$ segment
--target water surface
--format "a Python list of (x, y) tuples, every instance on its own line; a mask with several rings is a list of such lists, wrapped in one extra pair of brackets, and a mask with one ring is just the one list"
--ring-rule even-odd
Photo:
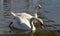
[[(38, 10), (38, 14), (44, 20), (44, 27), (46, 28), (44, 30), (41, 31), (40, 30), (38, 30), (35, 33), (29, 32), (28, 33), (23, 33), (21, 34), (21, 33), (19, 34), (18, 32), (17, 34), (12, 34), (13, 36), (60, 36), (60, 28), (59, 27), (60, 27), (60, 0), (33, 0), (30, 2), (30, 9), (28, 8), (29, 7), (29, 3), (28, 0), (14, 0), (12, 1), (12, 11), (16, 13), (20, 13), (20, 12), (26, 12), (33, 15), (33, 9), (35, 5), (39, 3), (40, 4), (42, 5), (42, 9)], [(8, 23), (11, 22), (12, 19), (10, 19), (11, 17), (8, 18), (8, 17), (4, 17), (3, 14), (2, 14), (3, 12), (2, 12), (2, 9), (0, 9), (0, 32), (4, 32), (5, 33), (8, 32), (10, 29), (9, 29), (8, 25), (10, 25)], [(2, 8), (2, 5), (0, 5), (0, 8)], [(8, 34), (7, 36), (12, 36)], [(29, 12), (27, 11), (29, 9), (30, 11)], [(0, 1), (1, 2), (1, 1)], [(0, 4), (1, 4), (1, 3)], [(8, 22), (7, 22), (8, 21)], [(6, 34), (5, 34), (6, 35)]]

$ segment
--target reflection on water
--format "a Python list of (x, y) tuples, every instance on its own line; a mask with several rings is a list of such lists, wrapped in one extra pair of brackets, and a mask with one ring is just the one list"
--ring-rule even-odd
[(2, 34), (0, 35), (7, 36), (60, 36), (60, 30), (54, 31), (48, 31), (44, 30), (46, 31), (36, 31), (35, 33), (29, 32), (20, 33), (10, 34)]
[(9, 32), (0, 33), (1, 35), (6, 36), (4, 35), (9, 36), (60, 36), (60, 30), (57, 28), (60, 27), (60, 25), (53, 25), (55, 26), (51, 25), (53, 26), (49, 25), (45, 25), (44, 27), (46, 28), (44, 30), (40, 30), (39, 28), (34, 32), (28, 31), (22, 32), (21, 33), (19, 29), (19, 31), (14, 31), (10, 32), (8, 31)]

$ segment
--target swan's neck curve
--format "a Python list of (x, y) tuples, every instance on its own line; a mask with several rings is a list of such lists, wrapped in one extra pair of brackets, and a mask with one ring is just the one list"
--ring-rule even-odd
[(34, 18), (31, 18), (30, 21), (31, 30), (33, 31), (37, 30), (36, 29), (34, 25), (33, 21), (34, 23), (33, 19), (34, 21)]
[(38, 18), (37, 12), (37, 8), (39, 8), (40, 10), (41, 6), (42, 5), (36, 5), (34, 8), (34, 17), (37, 18)]
[(38, 17), (37, 14), (37, 9), (36, 11), (37, 7), (35, 7), (34, 12), (34, 17), (37, 18)]
[(36, 29), (36, 28), (33, 23), (33, 21), (31, 25), (32, 31), (35, 31)]

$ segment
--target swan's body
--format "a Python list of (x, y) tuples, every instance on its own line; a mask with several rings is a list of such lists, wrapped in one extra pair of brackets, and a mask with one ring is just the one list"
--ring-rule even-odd
[[(15, 17), (15, 22), (14, 20), (12, 26), (18, 29), (27, 30), (31, 30), (30, 19), (34, 16), (32, 16), (26, 13), (20, 13), (18, 16), (16, 15), (12, 12), (11, 12)], [(32, 30), (36, 30), (35, 26), (33, 24), (33, 29)]]
[[(32, 31), (36, 30), (36, 29), (34, 25), (35, 21), (32, 20), (36, 19), (39, 23), (41, 26), (43, 24), (43, 20), (42, 19), (38, 19), (37, 14), (35, 9), (35, 13), (33, 17), (32, 15), (25, 13), (21, 13), (18, 15), (14, 14), (16, 13), (11, 12), (11, 13), (15, 18), (17, 20), (13, 21), (13, 24), (8, 25), (11, 27), (13, 27), (18, 29), (27, 30), (32, 30)], [(37, 9), (37, 6), (36, 7)], [(32, 22), (31, 23), (31, 21), (32, 21)]]

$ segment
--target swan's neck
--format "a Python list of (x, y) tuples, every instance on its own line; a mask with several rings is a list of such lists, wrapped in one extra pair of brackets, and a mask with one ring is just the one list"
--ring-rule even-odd
[(34, 17), (37, 18), (38, 17), (37, 14), (37, 10), (35, 10), (34, 13)]
[(37, 18), (38, 18), (37, 14), (37, 10), (38, 6), (35, 6), (34, 11), (34, 17)]
[(31, 26), (32, 31), (35, 31), (36, 29), (32, 21)]
[(34, 8), (34, 14), (35, 18), (38, 18), (37, 13), (37, 9), (39, 8), (40, 10), (41, 6), (42, 5), (36, 5)]
[[(34, 17), (37, 18), (38, 18), (37, 13), (37, 9), (36, 11), (37, 7), (35, 7), (34, 12)], [(32, 30), (36, 30), (36, 29), (34, 25), (32, 21)]]
[(33, 25), (32, 30), (35, 31), (36, 29), (34, 25), (32, 24)]

